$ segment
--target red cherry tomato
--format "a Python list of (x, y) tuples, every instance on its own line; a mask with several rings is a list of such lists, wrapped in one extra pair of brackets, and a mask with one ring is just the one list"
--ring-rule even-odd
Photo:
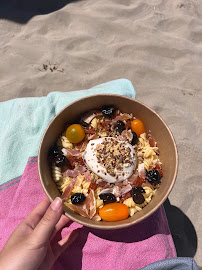
[(129, 207), (122, 203), (118, 203), (114, 202), (116, 203), (110, 203), (105, 205), (99, 210), (99, 214), (101, 218), (105, 221), (118, 221), (123, 220), (127, 218), (128, 218), (129, 214)]
[(142, 121), (138, 119), (136, 119), (132, 121), (131, 124), (131, 130), (136, 133), (139, 138), (141, 134), (146, 132), (146, 130)]

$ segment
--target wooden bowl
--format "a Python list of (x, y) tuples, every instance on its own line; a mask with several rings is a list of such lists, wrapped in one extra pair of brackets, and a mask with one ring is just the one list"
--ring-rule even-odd
[(178, 157), (176, 145), (173, 137), (168, 127), (159, 115), (149, 107), (138, 101), (124, 96), (109, 94), (102, 94), (100, 95), (94, 95), (80, 99), (70, 104), (59, 113), (56, 116), (50, 123), (45, 132), (41, 141), (38, 156), (38, 167), (41, 184), (46, 194), (52, 202), (56, 196), (61, 196), (51, 175), (51, 169), (49, 166), (47, 158), (49, 148), (56, 142), (60, 134), (64, 131), (66, 123), (74, 123), (74, 120), (79, 118), (81, 114), (90, 110), (102, 107), (104, 105), (113, 105), (123, 112), (132, 113), (137, 118), (141, 119), (145, 126), (147, 133), (150, 129), (152, 135), (157, 142), (160, 152), (160, 159), (162, 163), (163, 172), (163, 176), (160, 187), (148, 205), (141, 211), (136, 213), (131, 217), (125, 220), (115, 222), (95, 221), (85, 218), (74, 212), (64, 205), (64, 212), (67, 217), (74, 221), (89, 227), (101, 229), (117, 229), (127, 227), (137, 223), (147, 218), (159, 208), (165, 201), (172, 189), (175, 182), (178, 165)]

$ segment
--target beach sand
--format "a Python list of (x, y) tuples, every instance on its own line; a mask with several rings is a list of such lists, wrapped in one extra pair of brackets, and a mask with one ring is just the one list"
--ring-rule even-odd
[(172, 131), (176, 141), (179, 153), (179, 169), (176, 184), (165, 205), (168, 215), (169, 222), (179, 256), (193, 256), (198, 264), (202, 267), (202, 217), (201, 213), (202, 205), (201, 195), (202, 191), (202, 171), (200, 167), (202, 158), (202, 105), (202, 0), (108, 0), (60, 1), (60, 5), (55, 5), (59, 1), (39, 2), (29, 1), (29, 5), (23, 0), (13, 1), (13, 6), (8, 6), (7, 1), (1, 1), (0, 9), (0, 102), (19, 97), (32, 97), (43, 96), (53, 91), (71, 91), (88, 88), (101, 83), (115, 79), (124, 78), (131, 80), (137, 92), (137, 99), (148, 105), (161, 115)]

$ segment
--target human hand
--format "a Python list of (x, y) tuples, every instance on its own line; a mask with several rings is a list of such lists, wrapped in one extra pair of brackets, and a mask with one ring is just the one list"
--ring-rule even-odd
[(79, 234), (78, 229), (56, 242), (56, 234), (61, 231), (70, 220), (66, 216), (62, 215), (63, 211), (63, 204), (60, 198), (56, 198), (51, 204), (48, 198), (46, 198), (27, 216), (11, 235), (0, 254), (0, 269), (9, 270), (50, 270), (54, 263), (64, 250), (76, 239)]

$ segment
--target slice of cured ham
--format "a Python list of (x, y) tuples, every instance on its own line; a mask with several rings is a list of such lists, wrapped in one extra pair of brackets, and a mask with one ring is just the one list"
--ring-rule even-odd
[(156, 147), (156, 142), (154, 138), (153, 137), (149, 137), (149, 143), (151, 147)]
[(132, 188), (132, 187), (129, 183), (128, 185), (124, 187), (121, 189), (120, 190), (120, 194), (123, 195), (129, 192)]
[(134, 174), (133, 173), (129, 179), (128, 177), (128, 181), (131, 185), (132, 184), (137, 180), (138, 174), (136, 171)]
[(88, 215), (91, 220), (93, 217), (96, 213), (96, 202), (94, 194), (94, 191), (92, 190), (90, 190), (90, 192), (87, 197), (84, 203), (86, 204), (86, 208), (89, 209)]
[(90, 135), (88, 138), (88, 141), (100, 138), (95, 134), (93, 134), (94, 135)]
[(92, 179), (90, 171), (87, 170), (87, 171), (83, 173), (84, 177), (85, 177), (85, 181), (88, 182), (92, 182)]
[(70, 195), (73, 188), (77, 180), (77, 178), (73, 178), (72, 180), (66, 188), (64, 192), (61, 197), (62, 200), (67, 200), (69, 198), (69, 194)]
[(124, 113), (124, 114), (116, 116), (113, 120), (115, 122), (119, 120), (124, 121), (124, 120), (128, 120), (132, 118), (132, 116), (126, 113)]
[(126, 193), (122, 196), (121, 195), (120, 202), (123, 202), (127, 199), (131, 197), (131, 195), (130, 191)]
[(96, 134), (96, 130), (91, 126), (90, 128), (84, 128), (85, 133), (88, 134)]
[(141, 163), (140, 165), (139, 163), (138, 170), (139, 177), (145, 179), (146, 177), (146, 172), (144, 167), (144, 163)]
[(85, 217), (87, 217), (91, 219), (95, 216), (96, 212), (96, 202), (93, 189), (90, 192), (83, 203), (78, 205), (70, 204), (72, 203), (66, 203), (65, 201), (65, 205), (74, 211), (81, 215)]
[(128, 181), (131, 185), (133, 187), (137, 186), (141, 186), (145, 181), (145, 179), (144, 178), (140, 178), (137, 172), (134, 174), (129, 178), (128, 177)]
[(82, 174), (87, 171), (87, 168), (84, 166), (79, 166), (75, 169), (78, 171)]
[(120, 188), (118, 186), (114, 186), (113, 190), (113, 194), (117, 197), (120, 197), (121, 196), (120, 192)]
[(83, 152), (85, 149), (88, 143), (88, 141), (83, 141), (85, 142), (82, 142), (76, 145), (75, 148), (77, 150), (81, 152)]
[(101, 217), (97, 214), (92, 218), (92, 220), (97, 221), (101, 221)]
[(129, 130), (125, 130), (121, 133), (122, 134), (118, 136), (118, 140), (126, 141), (131, 142), (133, 137), (133, 135), (131, 131)]
[(110, 183), (109, 183), (105, 181), (99, 181), (98, 184), (98, 186), (100, 186), (104, 189), (109, 188), (110, 187)]
[(81, 215), (82, 216), (86, 217), (86, 218), (90, 217), (88, 215), (88, 212), (85, 205), (84, 204), (78, 205), (74, 205), (70, 203), (65, 203), (67, 202), (63, 203), (69, 208), (75, 212)]
[(86, 172), (87, 168), (84, 166), (79, 166), (75, 169), (71, 170), (72, 169), (67, 169), (67, 170), (63, 172), (63, 176), (66, 177), (66, 176), (70, 177), (74, 177), (74, 178), (78, 176), (80, 174), (84, 174)]
[(74, 149), (69, 149), (63, 148), (62, 150), (63, 154), (67, 157), (69, 156), (78, 157), (82, 157), (82, 152), (81, 154), (80, 150)]
[(70, 177), (73, 177), (74, 178), (78, 176), (80, 174), (79, 171), (76, 170), (72, 170), (68, 169), (64, 172), (63, 173), (63, 177), (68, 177), (66, 176)]
[(144, 186), (153, 187), (151, 183), (149, 181), (145, 180), (146, 181), (142, 184), (143, 188)]

